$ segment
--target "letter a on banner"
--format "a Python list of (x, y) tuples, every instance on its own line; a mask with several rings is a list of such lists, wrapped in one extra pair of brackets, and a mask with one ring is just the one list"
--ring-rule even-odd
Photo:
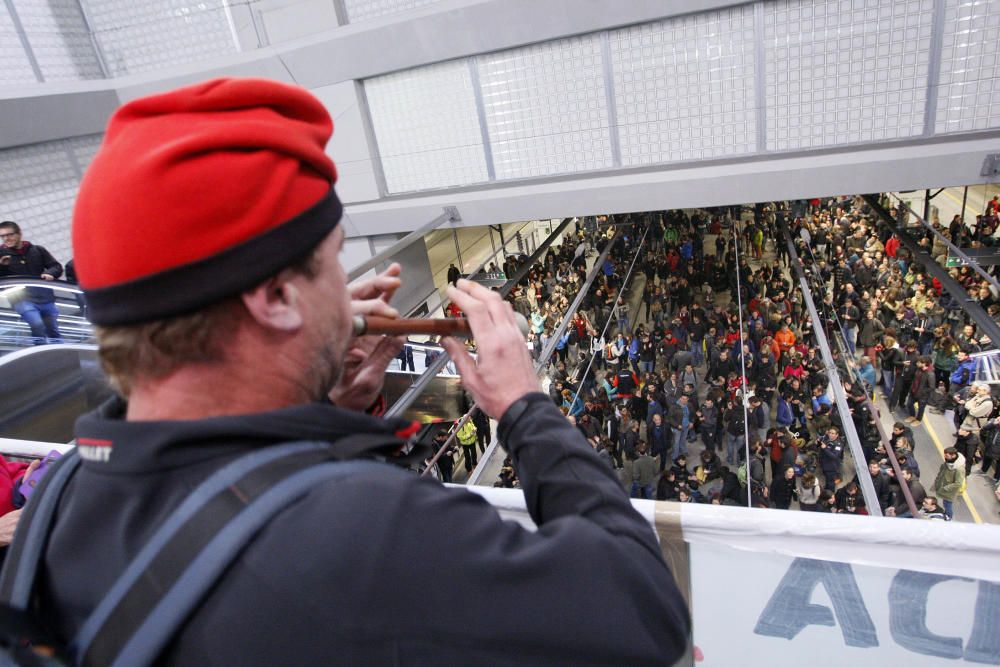
[[(754, 630), (755, 634), (792, 639), (808, 625), (833, 626), (839, 623), (846, 645), (864, 648), (879, 646), (874, 624), (866, 607), (852, 570), (848, 564), (801, 558), (795, 558), (759, 618)], [(812, 604), (810, 600), (816, 585), (822, 583), (833, 604), (833, 610), (823, 605)]]

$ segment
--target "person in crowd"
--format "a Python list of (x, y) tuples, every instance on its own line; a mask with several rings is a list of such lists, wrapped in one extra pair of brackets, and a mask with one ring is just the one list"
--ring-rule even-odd
[(477, 429), (472, 419), (468, 419), (459, 427), (456, 435), (456, 439), (463, 449), (464, 466), (467, 473), (471, 473), (478, 463), (476, 447), (477, 437)]
[[(934, 390), (934, 379), (930, 357), (923, 356), (918, 358), (916, 363), (917, 369), (912, 378), (909, 392), (906, 401), (906, 411), (909, 416), (907, 420), (910, 425), (917, 425), (922, 422), (925, 410)], [(920, 408), (914, 408), (917, 404)]]
[(867, 515), (868, 513), (864, 498), (860, 490), (859, 485), (855, 482), (851, 482), (837, 490), (835, 494), (836, 500), (836, 505), (838, 513)]
[[(349, 287), (339, 257), (344, 241), (334, 165), (324, 149), (333, 125), (322, 103), (302, 88), (263, 80), (221, 79), (131, 101), (113, 114), (104, 140), (81, 184), (72, 222), (76, 268), (87, 297), (103, 364), (118, 396), (78, 422), (76, 436), (84, 459), (63, 496), (44, 558), (45, 583), (32, 605), (50, 621), (53, 636), (69, 640), (150, 537), (202, 480), (246, 456), (286, 456), (282, 443), (304, 440), (329, 460), (366, 459), (363, 470), (319, 484), (256, 534), (159, 657), (172, 664), (203, 664), (206, 654), (228, 664), (424, 662), (489, 663), (515, 656), (524, 664), (591, 661), (596, 654), (622, 663), (675, 662), (687, 651), (690, 623), (686, 606), (647, 522), (633, 509), (616, 475), (544, 393), (509, 304), (482, 285), (459, 279), (446, 293), (470, 322), (477, 359), (455, 338), (442, 341), (473, 400), (498, 423), (497, 434), (510, 454), (509, 483), (523, 489), (537, 532), (504, 521), (484, 499), (408, 471), (426, 460), (429, 449), (409, 440), (419, 425), (404, 419), (378, 417), (383, 375), (404, 342), (399, 337), (351, 336), (352, 315), (399, 316), (389, 302), (401, 283), (399, 264)], [(437, 630), (426, 634), (427, 597), (399, 556), (425, 569), (449, 573), (431, 605)], [(558, 598), (566, 609), (561, 627), (553, 627), (544, 601)], [(518, 609), (503, 616), (503, 643), (468, 641), (469, 636), (497, 636), (498, 610)], [(306, 598), (319, 601), (308, 614), (288, 612)], [(586, 590), (567, 589), (565, 581), (585, 579)]]
[(972, 467), (980, 448), (980, 439), (978, 433), (975, 433), (963, 425), (958, 429), (953, 447), (961, 456), (964, 460), (965, 466), (965, 476), (968, 477), (972, 472)]
[(632, 464), (631, 498), (655, 499), (654, 490), (658, 473), (658, 467), (653, 458), (648, 455), (646, 442), (640, 442), (637, 448), (637, 455)]
[[(13, 220), (0, 221), (0, 277), (17, 277), (34, 278), (51, 282), (62, 276), (63, 266), (42, 246), (33, 244), (23, 239), (20, 226)], [(21, 290), (5, 293), (11, 305), (29, 327), (34, 345), (63, 342), (58, 323), (59, 315), (53, 290), (42, 286), (28, 286)]]
[[(805, 472), (798, 480), (796, 484), (795, 494), (799, 501), (799, 509), (805, 512), (814, 512), (818, 511), (820, 498), (823, 492), (823, 488), (814, 474), (810, 472)], [(792, 470), (794, 474), (794, 467)]]
[(964, 412), (965, 416), (960, 426), (972, 434), (977, 434), (993, 412), (994, 406), (989, 385), (984, 382), (977, 382), (972, 385), (970, 398), (964, 401)]
[(1000, 483), (1000, 417), (989, 420), (980, 431), (980, 437), (982, 449), (982, 457), (981, 468), (978, 474), (984, 475), (988, 475), (991, 467), (994, 469), (994, 480)]
[(831, 425), (819, 440), (820, 462), (825, 482), (825, 488), (829, 490), (835, 490), (835, 481), (841, 477), (846, 446), (838, 427)]
[(938, 499), (933, 496), (926, 496), (922, 502), (919, 511), (920, 518), (927, 519), (933, 519), (949, 521), (953, 518), (938, 504)]
[(953, 447), (944, 449), (944, 460), (939, 469), (934, 484), (934, 492), (936, 497), (941, 500), (946, 518), (950, 521), (954, 516), (953, 502), (965, 491), (966, 479), (964, 457)]
[(769, 497), (775, 508), (778, 509), (788, 510), (797, 493), (795, 472), (794, 468), (790, 466), (786, 466), (781, 475), (775, 478), (770, 486)]

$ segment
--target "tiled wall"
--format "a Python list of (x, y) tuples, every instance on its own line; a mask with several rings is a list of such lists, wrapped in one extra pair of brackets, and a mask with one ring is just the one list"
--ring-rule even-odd
[[(493, 181), (627, 167), (918, 138), (928, 134), (1000, 128), (1000, 0), (777, 0), (743, 5), (494, 53), (450, 63), (460, 85), (451, 91), (431, 74), (438, 65), (391, 74), (396, 88), (432, 89), (434, 100), (419, 107), (425, 142), (417, 149), (424, 155), (450, 149), (459, 138), (469, 155), (485, 155)], [(480, 182), (483, 172), (473, 168), (461, 184), (450, 167), (440, 177), (423, 172), (419, 178), (391, 179), (387, 190), (397, 192)], [(407, 147), (393, 141), (389, 152), (382, 144), (386, 115), (375, 98), (371, 104), (381, 156), (396, 165), (407, 162)], [(406, 126), (408, 110), (397, 101), (393, 121)], [(472, 91), (462, 71), (473, 71)], [(381, 86), (381, 77), (365, 82), (366, 87)], [(473, 148), (478, 125), (481, 147)], [(938, 69), (935, 45), (942, 42)], [(936, 74), (940, 83), (928, 96)]]
[(752, 5), (743, 6), (622, 29), (609, 33), (618, 130), (623, 166), (633, 166), (748, 153), (756, 148), (754, 95), (754, 15)]
[(224, 0), (85, 0), (92, 26), (103, 52), (111, 77), (141, 73), (177, 64), (184, 64), (239, 51), (227, 15)]
[(487, 181), (487, 170), (470, 71), (465, 60), (423, 67), (418, 70), (383, 76), (367, 81), (365, 88), (388, 190), (396, 192), (462, 185)]
[(5, 3), (0, 2), (0, 85), (19, 85), (36, 83), (37, 79), (27, 54), (24, 49), (17, 33), (14, 22), (8, 11)]
[(100, 144), (101, 134), (49, 142), (0, 151), (0, 220), (13, 220), (21, 226), (26, 240), (45, 246), (62, 264), (71, 259), (70, 226), (72, 210), (82, 171), (86, 169)]
[(768, 150), (812, 148), (917, 136), (923, 132), (933, 7), (933, 0), (912, 0), (889, 2), (838, 0), (783, 0), (764, 3), (765, 84)]
[(579, 37), (543, 43), (524, 48), (478, 57), (478, 72), (497, 179), (534, 177), (613, 167), (604, 85), (600, 35)]
[(31, 47), (45, 82), (99, 79), (103, 76), (83, 15), (76, 0), (15, 0), (14, 5), (25, 31), (29, 37)]
[(945, 18), (942, 45), (941, 69), (937, 99), (936, 133), (943, 133), (1000, 127), (1000, 3), (996, 0), (946, 0)]

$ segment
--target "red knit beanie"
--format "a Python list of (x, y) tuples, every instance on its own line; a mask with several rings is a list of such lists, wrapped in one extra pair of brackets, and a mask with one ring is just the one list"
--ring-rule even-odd
[(323, 150), (332, 133), (332, 121), (323, 105), (305, 89), (263, 79), (219, 79), (128, 102), (111, 117), (103, 142), (81, 184), (74, 211), (72, 232), (75, 266), (88, 301), (90, 319), (97, 325), (120, 325), (160, 319), (193, 311), (252, 287), (309, 254), (337, 225), (343, 211), (333, 189), (337, 170)]

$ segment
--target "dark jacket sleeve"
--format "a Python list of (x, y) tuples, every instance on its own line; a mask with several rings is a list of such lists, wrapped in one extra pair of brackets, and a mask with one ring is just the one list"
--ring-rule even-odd
[(43, 246), (34, 246), (39, 251), (43, 266), (43, 273), (46, 273), (57, 279), (61, 277), (63, 272), (63, 267)]
[[(502, 518), (487, 502), (472, 492), (445, 488), (430, 479), (396, 476), (349, 482), (363, 487), (364, 494), (345, 491), (332, 501), (363, 525), (366, 538), (347, 551), (341, 540), (325, 548), (324, 559), (338, 564), (340, 549), (347, 552), (341, 569), (354, 575), (341, 578), (335, 600), (367, 599), (377, 603), (352, 612), (351, 626), (371, 633), (383, 628), (404, 663), (423, 646), (440, 657), (459, 646), (467, 665), (490, 660), (478, 651), (497, 651), (530, 664), (673, 664), (686, 650), (690, 626), (686, 605), (662, 556), (653, 531), (631, 504), (614, 473), (542, 393), (529, 396), (530, 405), (514, 419), (502, 418), (497, 433), (514, 458), (530, 513), (539, 528), (533, 532)], [(344, 534), (335, 527), (326, 527), (322, 533)], [(372, 496), (385, 500), (381, 503), (360, 502)]]

